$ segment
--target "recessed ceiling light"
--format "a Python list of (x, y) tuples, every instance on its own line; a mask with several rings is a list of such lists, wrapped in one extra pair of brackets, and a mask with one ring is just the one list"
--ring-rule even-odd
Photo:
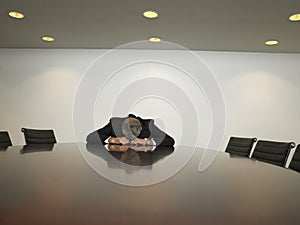
[(24, 14), (18, 11), (11, 11), (8, 13), (10, 17), (17, 19), (21, 19), (24, 18)]
[(300, 21), (300, 14), (294, 14), (290, 16), (289, 19), (291, 21)]
[(157, 43), (157, 42), (161, 42), (161, 38), (157, 37), (151, 37), (150, 36), (149, 41)]
[(42, 40), (48, 42), (53, 42), (54, 40), (54, 38), (50, 36), (42, 36)]
[(144, 12), (143, 11), (143, 16), (146, 18), (153, 19), (158, 17), (158, 13), (156, 11), (152, 10), (148, 10)]
[(277, 45), (280, 43), (276, 40), (269, 40), (265, 42), (266, 45), (271, 46)]

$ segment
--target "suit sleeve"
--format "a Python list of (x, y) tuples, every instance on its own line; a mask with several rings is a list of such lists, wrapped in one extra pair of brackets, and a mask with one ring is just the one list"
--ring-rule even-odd
[(111, 122), (110, 121), (107, 125), (102, 128), (99, 129), (91, 133), (87, 136), (86, 141), (89, 143), (100, 143), (105, 144), (105, 140), (111, 136), (112, 132)]
[(155, 140), (157, 146), (173, 146), (175, 143), (174, 139), (170, 136), (158, 128), (154, 123), (154, 121), (152, 121), (149, 123), (149, 127), (151, 134), (149, 138), (151, 138)]

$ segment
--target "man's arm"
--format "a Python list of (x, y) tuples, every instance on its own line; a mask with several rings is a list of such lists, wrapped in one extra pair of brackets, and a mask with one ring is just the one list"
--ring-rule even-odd
[(148, 138), (152, 138), (155, 142), (157, 146), (173, 146), (175, 143), (174, 139), (170, 136), (161, 130), (155, 125), (153, 120), (149, 122), (149, 127), (151, 134), (152, 135)]
[(121, 145), (125, 145), (130, 143), (128, 139), (124, 137), (111, 137), (108, 139), (108, 143), (113, 144)]
[(145, 138), (136, 138), (132, 140), (131, 143), (131, 144), (136, 145), (154, 145), (154, 144), (151, 139)]
[(110, 121), (107, 125), (100, 129), (91, 133), (87, 136), (86, 141), (89, 143), (102, 143), (104, 144), (106, 139), (110, 137), (112, 133), (111, 123)]

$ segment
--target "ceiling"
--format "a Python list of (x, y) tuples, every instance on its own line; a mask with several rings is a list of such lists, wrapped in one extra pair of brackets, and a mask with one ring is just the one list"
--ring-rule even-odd
[[(291, 14), (300, 12), (300, 0), (294, 0), (193, 0), (162, 0), (156, 1), (140, 0), (27, 0), (0, 0), (0, 25), (1, 29), (0, 42), (0, 48), (74, 48), (111, 49), (127, 43), (147, 39), (151, 36), (159, 36), (165, 41), (172, 42), (192, 50), (215, 51), (237, 51), (291, 53), (300, 53), (300, 22), (291, 22), (287, 19)], [(141, 13), (147, 9), (152, 9), (159, 12), (159, 18), (150, 20), (143, 17)], [(25, 18), (21, 20), (12, 19), (8, 15), (9, 10), (19, 10), (25, 14)], [(43, 42), (40, 37), (46, 34), (55, 37), (55, 41), (51, 43)], [(269, 39), (279, 40), (279, 45), (273, 46), (267, 46), (263, 43)]]

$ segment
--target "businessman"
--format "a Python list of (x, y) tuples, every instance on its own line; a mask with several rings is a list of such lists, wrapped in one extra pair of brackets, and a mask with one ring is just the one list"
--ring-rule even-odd
[(119, 117), (114, 117), (110, 119), (109, 123), (105, 126), (89, 134), (85, 140), (89, 143), (100, 143), (104, 144), (108, 143), (110, 144), (125, 145), (132, 145), (155, 146), (173, 146), (175, 142), (173, 138), (158, 128), (154, 123), (154, 119), (143, 119), (132, 114), (129, 114), (128, 117), (123, 118)]

